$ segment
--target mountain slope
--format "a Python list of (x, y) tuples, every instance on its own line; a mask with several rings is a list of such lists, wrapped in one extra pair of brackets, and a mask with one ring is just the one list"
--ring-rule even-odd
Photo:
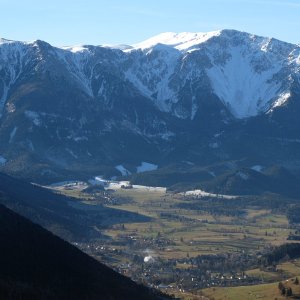
[(67, 240), (72, 241), (88, 240), (92, 238), (101, 238), (102, 236), (97, 228), (101, 228), (121, 222), (126, 223), (129, 221), (143, 222), (149, 219), (142, 215), (134, 213), (126, 212), (98, 205), (96, 209), (79, 201), (54, 192), (48, 189), (22, 181), (0, 173), (0, 203), (38, 224), (46, 228), (52, 232)]
[[(290, 96), (289, 89), (294, 80), (292, 76), (299, 70), (299, 46), (293, 45), (269, 38), (265, 38), (232, 30), (223, 30), (209, 33), (165, 33), (137, 45), (132, 49), (136, 51), (141, 50), (149, 57), (154, 56), (154, 53), (166, 53), (167, 61), (172, 57), (176, 58), (182, 74), (180, 81), (183, 87), (187, 81), (193, 82), (199, 80), (199, 77), (207, 77), (208, 83), (214, 92), (236, 118), (244, 118), (258, 115), (284, 103)], [(171, 92), (169, 94), (173, 97), (172, 101), (178, 103), (178, 90), (174, 89), (174, 73), (163, 87), (164, 91), (169, 87)], [(161, 101), (168, 101), (168, 93), (161, 93), (158, 89), (158, 95), (162, 95)], [(197, 96), (193, 100), (193, 111), (197, 111), (198, 101)], [(144, 76), (149, 78), (149, 72), (144, 70)], [(161, 86), (155, 86), (156, 90)]]
[(201, 186), (204, 190), (218, 194), (241, 195), (261, 195), (265, 193), (281, 194), (282, 196), (298, 198), (300, 193), (299, 178), (296, 177), (283, 168), (273, 167), (263, 172), (245, 168), (228, 174), (217, 177), (209, 182), (202, 183)]
[(6, 208), (0, 204), (0, 262), (1, 266), (0, 273), (0, 299), (7, 299), (121, 299), (162, 299), (156, 296), (146, 288), (136, 284), (129, 279), (118, 274), (82, 252), (73, 246), (55, 236), (39, 226), (34, 224)]
[(95, 175), (110, 177), (122, 175), (115, 166), (126, 164), (133, 170), (143, 162), (153, 163), (162, 168), (174, 163), (187, 161), (196, 165), (206, 166), (227, 161), (238, 161), (238, 167), (252, 167), (243, 163), (247, 159), (256, 164), (276, 164), (299, 170), (300, 121), (298, 117), (300, 88), (300, 46), (233, 30), (222, 30), (209, 33), (165, 33), (136, 45), (125, 47), (83, 46), (58, 48), (40, 40), (29, 43), (0, 40), (0, 170), (37, 182), (50, 182), (68, 179), (85, 179)]

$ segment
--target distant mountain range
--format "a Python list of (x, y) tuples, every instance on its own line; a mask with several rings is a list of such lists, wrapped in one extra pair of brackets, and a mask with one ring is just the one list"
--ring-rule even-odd
[(136, 45), (111, 47), (101, 46), (54, 47), (43, 41), (23, 42), (0, 40), (0, 171), (38, 182), (50, 182), (74, 178), (88, 178), (94, 175), (102, 175), (109, 177), (133, 174), (132, 178), (138, 181), (140, 176), (146, 184), (151, 172), (136, 174), (137, 167), (147, 162), (159, 167), (152, 172), (166, 179), (164, 174), (172, 175), (172, 184), (185, 183), (189, 177), (196, 183), (207, 182), (225, 174), (259, 166), (262, 171), (273, 166), (288, 169), (292, 176), (299, 176), (300, 169), (300, 46), (235, 30), (223, 30), (209, 33), (164, 33)]

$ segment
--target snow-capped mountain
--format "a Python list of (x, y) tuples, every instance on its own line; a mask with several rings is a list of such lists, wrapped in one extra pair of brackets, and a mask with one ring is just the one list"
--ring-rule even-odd
[(42, 42), (25, 43), (1, 40), (1, 67), (9, 76), (9, 80), (3, 83), (3, 90), (1, 100), (3, 106), (10, 88), (22, 74), (23, 69), (33, 60), (28, 59), (29, 52), (35, 52), (35, 60), (51, 59), (64, 66), (72, 77), (81, 85), (82, 90), (92, 97), (105, 96), (110, 87), (105, 87), (106, 81), (101, 78), (102, 67), (108, 67), (122, 80), (131, 82), (140, 93), (152, 100), (160, 110), (173, 113), (179, 117), (189, 117), (193, 118), (198, 106), (198, 99), (193, 95), (191, 100), (192, 104), (190, 114), (184, 111), (180, 114), (178, 106), (180, 102), (180, 91), (187, 83), (191, 84), (205, 77), (213, 93), (226, 105), (235, 117), (242, 118), (254, 116), (281, 105), (289, 98), (291, 87), (295, 80), (299, 80), (300, 52), (299, 46), (232, 30), (224, 30), (208, 33), (164, 33), (145, 41), (122, 50), (115, 48), (83, 46), (55, 48), (48, 45), (49, 51), (43, 56)]
[[(0, 39), (0, 156), (6, 161), (0, 167), (10, 172), (21, 169), (26, 173), (29, 164), (43, 175), (51, 177), (68, 174), (85, 166), (83, 173), (96, 172), (126, 163), (137, 166), (148, 161), (157, 164), (171, 163), (179, 160), (190, 160), (194, 163), (237, 158), (244, 155), (252, 147), (246, 147), (238, 153), (235, 149), (245, 135), (263, 135), (275, 143), (280, 140), (297, 141), (299, 137), (297, 110), (299, 105), (300, 81), (300, 46), (233, 30), (222, 30), (208, 33), (164, 33), (137, 44), (128, 46), (94, 46), (54, 47), (43, 41), (19, 42)], [(275, 157), (281, 160), (282, 142)]]
[[(289, 98), (291, 86), (294, 80), (299, 80), (299, 75), (295, 77), (299, 68), (299, 46), (286, 43), (270, 38), (265, 38), (230, 30), (224, 30), (207, 33), (164, 33), (139, 44), (126, 51), (130, 53), (140, 50), (150, 60), (154, 62), (149, 70), (149, 62), (145, 65), (140, 65), (140, 69), (134, 68), (136, 76), (128, 77), (139, 90), (154, 99), (159, 107), (168, 111), (172, 110), (172, 104), (178, 103), (178, 96), (180, 89), (188, 81), (192, 83), (206, 76), (211, 89), (228, 108), (236, 118), (244, 118), (258, 115), (284, 103)], [(193, 97), (192, 102), (191, 118), (197, 110), (197, 97)], [(156, 76), (163, 79), (156, 84), (151, 84)], [(180, 76), (181, 87), (176, 84), (176, 76)]]

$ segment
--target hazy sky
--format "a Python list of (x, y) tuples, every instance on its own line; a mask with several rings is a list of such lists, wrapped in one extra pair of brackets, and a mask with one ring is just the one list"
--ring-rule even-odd
[(17, 40), (30, 40), (41, 39), (58, 46), (80, 44), (118, 44), (125, 43), (130, 44), (138, 42), (160, 33), (169, 31), (178, 32), (188, 31), (193, 32), (203, 32), (221, 29), (235, 29), (266, 36), (270, 36), (293, 43), (300, 43), (300, 0), (209, 0), (205, 1), (197, 0), (62, 0), (0, 0), (0, 37)]

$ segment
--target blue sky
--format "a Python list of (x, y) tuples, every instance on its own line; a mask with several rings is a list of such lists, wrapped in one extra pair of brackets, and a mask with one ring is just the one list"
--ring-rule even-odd
[(157, 34), (168, 31), (179, 32), (189, 31), (194, 32), (203, 32), (221, 29), (235, 29), (265, 36), (270, 36), (293, 43), (300, 43), (300, 0), (209, 0), (205, 1), (197, 0), (153, 0), (149, 1), (137, 0), (38, 0), (0, 0), (0, 37), (17, 40), (28, 40), (43, 39), (56, 46), (82, 44), (120, 44), (125, 43), (130, 44), (139, 42)]

